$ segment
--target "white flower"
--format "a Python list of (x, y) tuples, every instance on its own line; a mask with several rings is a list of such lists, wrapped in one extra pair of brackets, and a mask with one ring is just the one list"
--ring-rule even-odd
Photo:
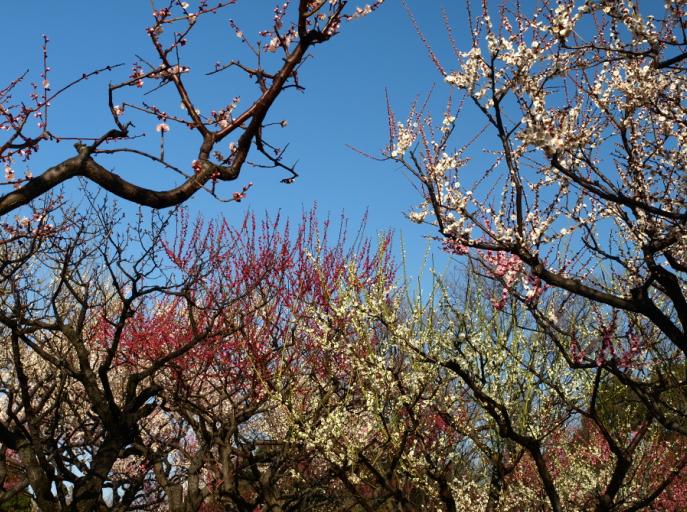
[(408, 217), (411, 221), (419, 224), (423, 222), (426, 217), (428, 213), (427, 211), (423, 211), (419, 212), (412, 212), (408, 214)]
[(164, 133), (169, 131), (170, 129), (169, 125), (168, 124), (163, 122), (158, 124), (155, 129), (157, 132)]
[(445, 77), (445, 82), (446, 82), (450, 84), (457, 85), (459, 81), (459, 77), (458, 77), (457, 73), (453, 73), (448, 75)]
[(450, 130), (452, 126), (455, 121), (456, 117), (448, 114), (447, 113), (444, 117), (442, 124), (441, 129), (442, 132), (446, 133)]
[(274, 53), (278, 49), (280, 42), (279, 38), (275, 36), (265, 45), (265, 49), (266, 51)]
[(398, 158), (402, 156), (412, 145), (416, 139), (416, 135), (413, 130), (409, 127), (405, 126), (401, 123), (399, 123), (398, 128), (396, 145), (392, 151), (390, 155), (394, 158)]

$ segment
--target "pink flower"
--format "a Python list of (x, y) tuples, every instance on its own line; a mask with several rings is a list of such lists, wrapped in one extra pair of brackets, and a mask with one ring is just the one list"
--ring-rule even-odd
[(459, 241), (451, 239), (444, 239), (442, 244), (443, 250), (449, 253), (457, 255), (464, 255), (468, 253), (468, 247), (460, 243)]

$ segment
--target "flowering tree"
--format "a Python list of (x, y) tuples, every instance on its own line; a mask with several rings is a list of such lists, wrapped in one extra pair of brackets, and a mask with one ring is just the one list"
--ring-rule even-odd
[[(85, 79), (104, 73), (117, 73), (119, 65), (83, 73), (79, 70), (73, 82), (62, 85), (50, 84), (46, 36), (43, 48), (43, 69), (37, 83), (25, 84), (29, 79), (25, 73), (0, 88), (0, 164), (4, 164), (5, 180), (0, 183), (6, 190), (0, 193), (0, 215), (4, 215), (37, 198), (69, 179), (80, 176), (121, 197), (139, 204), (159, 208), (180, 204), (202, 188), (214, 195), (216, 182), (236, 180), (253, 146), (264, 160), (260, 165), (283, 169), (288, 174), (282, 181), (290, 184), (297, 175), (294, 169), (283, 160), (284, 150), (268, 143), (270, 126), (286, 125), (285, 121), (269, 122), (268, 112), (280, 94), (288, 88), (299, 88), (298, 71), (310, 49), (327, 41), (338, 33), (343, 22), (368, 14), (377, 8), (384, 0), (350, 9), (345, 0), (300, 0), (277, 5), (271, 26), (260, 32), (257, 44), (232, 19), (229, 25), (255, 60), (255, 65), (219, 55), (215, 70), (205, 70), (217, 81), (232, 70), (238, 70), (258, 84), (257, 94), (246, 107), (240, 108), (241, 97), (231, 96), (209, 112), (201, 112), (189, 76), (197, 72), (184, 58), (184, 47), (207, 16), (231, 9), (236, 0), (216, 2), (168, 0), (152, 11), (153, 20), (147, 31), (153, 55), (148, 59), (137, 57), (129, 77), (109, 84), (107, 109), (111, 112), (112, 128), (102, 133), (87, 131), (78, 135), (74, 157), (58, 162), (35, 176), (26, 165), (37, 152), (66, 139), (51, 126), (49, 114), (58, 100)], [(165, 190), (157, 191), (131, 181), (114, 172), (102, 161), (103, 155), (119, 155), (125, 153), (178, 175)], [(164, 145), (171, 129), (189, 129), (200, 139), (195, 152), (182, 164), (165, 157)], [(137, 144), (142, 134), (134, 128), (134, 119), (141, 126), (156, 124), (160, 147)], [(181, 111), (164, 109), (171, 101), (174, 106), (181, 104)], [(236, 192), (229, 199), (240, 200), (244, 191)], [(156, 95), (146, 97), (137, 92), (146, 90)], [(160, 106), (150, 102), (155, 96), (161, 100)]]
[[(473, 248), (491, 252), (489, 263), (507, 282), (509, 290), (525, 289), (525, 298), (534, 304), (547, 284), (600, 304), (645, 317), (684, 353), (685, 349), (685, 204), (683, 97), (685, 43), (680, 34), (684, 7), (669, 2), (659, 15), (642, 16), (631, 2), (588, 2), (575, 9), (573, 2), (564, 2), (555, 9), (544, 6), (528, 19), (520, 12), (501, 11), (500, 25), (495, 27), (486, 10), (474, 21), (472, 49), (457, 53), (458, 71), (441, 71), (448, 85), (465, 93), (493, 130), (499, 147), (496, 160), (474, 174), (465, 157), (465, 150), (448, 151), (450, 135), (461, 127), (449, 111), (435, 137), (419, 120), (420, 112), (413, 112), (409, 123), (392, 126), (393, 146), (389, 155), (403, 162), (421, 179), (426, 195), (421, 211), (411, 217), (421, 221), (430, 211), (450, 250), (459, 253)], [(416, 139), (422, 146), (413, 150)]]
[[(687, 352), (687, 202), (684, 158), (686, 149), (684, 82), (687, 41), (684, 36), (685, 10), (681, 2), (669, 2), (640, 12), (637, 1), (545, 2), (530, 14), (503, 4), (494, 19), (485, 1), (478, 16), (470, 17), (470, 41), (463, 51), (448, 28), (457, 63), (448, 69), (428, 46), (430, 54), (452, 94), (440, 124), (434, 125), (428, 107), (413, 107), (407, 121), (398, 124), (391, 113), (391, 138), (386, 156), (402, 164), (417, 178), (424, 197), (418, 209), (409, 215), (415, 222), (428, 222), (438, 229), (447, 252), (479, 261), (475, 269), (492, 277), (499, 284), (488, 291), (494, 310), (512, 310), (512, 297), (524, 304), (568, 368), (595, 375), (583, 406), (572, 409), (592, 420), (593, 437), (604, 440), (614, 465), (609, 482), (599, 485), (595, 508), (606, 511), (622, 505), (621, 488), (640, 449), (626, 440), (640, 432), (649, 437), (653, 430), (636, 419), (631, 427), (617, 415), (604, 416), (598, 401), (603, 388), (620, 384), (637, 415), (649, 424), (661, 424), (659, 438), (687, 434), (684, 369)], [(546, 445), (544, 437), (528, 447), (531, 440), (509, 437), (528, 450), (554, 511), (564, 507), (554, 474), (535, 453)], [(491, 413), (503, 434), (515, 430), (496, 400)], [(472, 132), (459, 116), (482, 116), (485, 126)], [(486, 156), (473, 150), (479, 143), (487, 147)], [(475, 396), (487, 406), (494, 396)], [(562, 397), (571, 387), (554, 387)], [(455, 150), (455, 135), (465, 136)], [(460, 376), (469, 385), (470, 372)]]
[(325, 230), (318, 228), (313, 211), (293, 235), (280, 221), (258, 223), (250, 216), (236, 229), (226, 223), (192, 224), (182, 215), (173, 232), (173, 214), (122, 231), (111, 208), (94, 208), (93, 213), (71, 221), (71, 229), (53, 237), (35, 238), (28, 253), (24, 239), (1, 244), (9, 260), (22, 262), (1, 281), (0, 328), (5, 341), (0, 352), (0, 437), (3, 486), (0, 501), (6, 502), (27, 491), (41, 510), (93, 510), (107, 505), (121, 510), (166, 509), (177, 511), (233, 507), (240, 510), (302, 502), (300, 490), (317, 488), (314, 477), (304, 485), (291, 484), (296, 469), (307, 475), (307, 453), (285, 440), (273, 394), (289, 388), (309, 345), (302, 333), (313, 312), (325, 313), (336, 296), (336, 284), (345, 275), (364, 286), (393, 273), (384, 244), (377, 254), (363, 241), (348, 248), (344, 236), (332, 241)]
[[(145, 474), (126, 479), (116, 466), (118, 460), (137, 453), (136, 443), (141, 439), (139, 423), (156, 409), (156, 397), (161, 389), (154, 376), (165, 366), (205, 340), (237, 328), (223, 316), (235, 298), (253, 287), (256, 281), (226, 282), (237, 293), (230, 300), (205, 293), (201, 284), (210, 274), (181, 275), (156, 252), (161, 246), (161, 235), (168, 219), (157, 219), (147, 230), (142, 226), (117, 236), (109, 208), (101, 213), (75, 220), (63, 235), (37, 239), (33, 252), (25, 257), (22, 265), (2, 281), (1, 328), (6, 341), (2, 347), (2, 413), (0, 431), (4, 457), (20, 468), (18, 485), (30, 486), (33, 498), (41, 510), (94, 510), (103, 500), (107, 488), (110, 502), (119, 507), (132, 506), (148, 484)], [(154, 297), (187, 321), (187, 335), (174, 345), (161, 347), (159, 357), (130, 371), (123, 366), (122, 353), (127, 343), (127, 326), (148, 309)], [(26, 254), (21, 240), (4, 245), (7, 256)], [(152, 336), (151, 343), (156, 344), (159, 338)]]
[(349, 278), (339, 283), (338, 297), (326, 315), (316, 314), (308, 329), (315, 342), (294, 386), (278, 395), (288, 425), (293, 425), (288, 431), (288, 438), (309, 452), (320, 473), (331, 475), (330, 494), (337, 496), (341, 507), (356, 507), (362, 510), (417, 510), (434, 505), (440, 507), (450, 493), (448, 486), (438, 487), (436, 481), (446, 483), (446, 451), (454, 453), (458, 443), (451, 440), (453, 429), (440, 427), (440, 411), (452, 411), (451, 394), (446, 392), (446, 382), (432, 365), (418, 365), (400, 345), (399, 330), (409, 337), (418, 335), (410, 324), (395, 321), (395, 311), (400, 302), (391, 295), (391, 283), (388, 279), (369, 284)]
[[(415, 108), (405, 123), (392, 122), (388, 157), (400, 162), (419, 179), (424, 198), (419, 210), (410, 214), (411, 220), (431, 222), (440, 231), (446, 251), (478, 258), (487, 272), (502, 283), (491, 299), (497, 309), (505, 307), (509, 296), (520, 297), (573, 367), (603, 367), (627, 385), (657, 420), (669, 429), (685, 433), (685, 409), (674, 400), (685, 392), (681, 371), (687, 352), (687, 308), (686, 291), (687, 207), (685, 189), (684, 63), (687, 56), (687, 44), (683, 32), (685, 11), (681, 3), (668, 2), (660, 12), (640, 12), (635, 2), (611, 1), (566, 2), (538, 7), (531, 15), (501, 7), (495, 24), (486, 6), (471, 22), (471, 45), (465, 52), (453, 44), (458, 62), (451, 72), (431, 53), (447, 85), (462, 96), (463, 116), (471, 108), (485, 119), (485, 127), (470, 144), (451, 150), (453, 135), (466, 133), (466, 140), (474, 138), (457, 118), (456, 108), (449, 103), (441, 125), (433, 128), (430, 115)], [(492, 162), (470, 152), (479, 141), (489, 145)], [(574, 316), (585, 309), (591, 313), (583, 324)], [(651, 367), (660, 363), (662, 378)]]
[[(687, 473), (685, 468), (683, 439), (667, 439), (655, 427), (626, 434), (632, 448), (632, 461), (613, 504), (606, 504), (607, 509), (628, 510), (640, 510), (647, 509), (677, 511), (685, 508), (685, 488)], [(586, 420), (580, 426), (561, 429), (549, 437), (545, 444), (553, 474), (555, 475), (564, 509), (579, 510), (599, 509), (598, 495), (601, 481), (610, 481), (615, 463), (613, 454), (602, 433)], [(506, 481), (507, 485), (520, 489), (525, 499), (520, 501), (520, 507), (546, 507), (548, 500), (532, 460), (526, 454)]]
[[(331, 239), (326, 226), (320, 229), (313, 211), (293, 235), (277, 229), (279, 221), (258, 226), (250, 217), (244, 229), (237, 233), (226, 224), (206, 231), (198, 226), (179, 237), (169, 249), (185, 272), (193, 272), (193, 255), (228, 238), (237, 242), (232, 253), (218, 253), (217, 264), (221, 272), (245, 271), (247, 267), (262, 276), (259, 285), (238, 300), (232, 314), (241, 327), (234, 334), (217, 338), (214, 343), (205, 343), (165, 372), (162, 409), (169, 425), (180, 426), (156, 437), (157, 443), (146, 443), (149, 459), (155, 461), (155, 477), (167, 496), (170, 510), (194, 510), (203, 500), (211, 509), (250, 510), (262, 507), (274, 510), (301, 510), (304, 506), (321, 507), (332, 503), (331, 473), (317, 469), (312, 450), (305, 447), (301, 439), (293, 442), (294, 425), (289, 421), (281, 397), (297, 395), (308, 402), (314, 398), (308, 385), (314, 366), (322, 371), (334, 362), (322, 359), (321, 340), (313, 336), (310, 329), (314, 317), (328, 317), (330, 309), (339, 301), (340, 283), (351, 281), (362, 287), (390, 279), (393, 272), (388, 256), (388, 237), (376, 253), (366, 241), (348, 246), (342, 231), (337, 239)], [(147, 321), (135, 348), (156, 359), (147, 342), (149, 327)], [(163, 332), (171, 332), (169, 318), (160, 325)], [(244, 256), (253, 262), (249, 267), (242, 264)], [(254, 252), (263, 256), (257, 260), (253, 257)]]
[(638, 510), (653, 503), (679, 511), (687, 475), (682, 438), (667, 433), (631, 396), (621, 394), (613, 377), (597, 368), (573, 369), (547, 335), (520, 323), (524, 309), (515, 302), (511, 311), (494, 310), (479, 279), (461, 291), (438, 284), (435, 296), (425, 301), (416, 296), (406, 303), (404, 289), (396, 291), (384, 282), (362, 289), (354, 282), (346, 282), (326, 315), (316, 313), (308, 328), (317, 342), (310, 348), (318, 354), (298, 369), (296, 384), (273, 397), (280, 404), (279, 421), (287, 440), (304, 450), (321, 475), (330, 475), (326, 490), (342, 504), (372, 511), (385, 507), (397, 510), (540, 510), (549, 508), (571, 510)]
[[(489, 305), (477, 279), (477, 288), (459, 293), (445, 291), (443, 303), (452, 335), (429, 354), (437, 363), (455, 373), (469, 389), (475, 403), (483, 409), (494, 430), (492, 441), (479, 444), (491, 451), (507, 449), (504, 453), (495, 452), (498, 464), (494, 469), (487, 508), (491, 510), (517, 510), (548, 506), (553, 509), (590, 510), (637, 510), (650, 504), (670, 488), (680, 494), (686, 474), (687, 459), (682, 454), (683, 437), (675, 435), (661, 425), (635, 396), (602, 367), (578, 367), (571, 365), (547, 332), (526, 323), (523, 306), (514, 299), (505, 314)], [(586, 317), (578, 317), (578, 321), (585, 322)]]

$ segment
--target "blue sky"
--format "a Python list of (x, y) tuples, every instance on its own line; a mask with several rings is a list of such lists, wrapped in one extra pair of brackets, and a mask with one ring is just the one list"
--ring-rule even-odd
[[(404, 237), (411, 274), (418, 268), (428, 244), (422, 236), (432, 234), (429, 228), (412, 224), (402, 215), (418, 202), (419, 196), (410, 179), (392, 162), (381, 163), (363, 157), (346, 146), (350, 145), (376, 155), (387, 143), (386, 89), (401, 118), (416, 96), (425, 94), (440, 79), (399, 0), (389, 0), (374, 14), (356, 22), (345, 24), (341, 33), (325, 45), (314, 48), (312, 57), (301, 70), (301, 82), (306, 92), (286, 91), (270, 114), (272, 121), (288, 120), (288, 127), (277, 129), (273, 141), (290, 144), (286, 159), (298, 162), (299, 179), (292, 185), (280, 184), (283, 172), (245, 167), (239, 180), (222, 186), (227, 196), (249, 181), (256, 183), (242, 203), (221, 203), (202, 192), (187, 202), (191, 211), (239, 220), (248, 207), (259, 213), (281, 211), (293, 218), (316, 202), (321, 213), (337, 217), (343, 210), (354, 228), (367, 209), (369, 235), (390, 228), (396, 232), (396, 250), (400, 236)], [(87, 70), (122, 62), (127, 65), (111, 74), (88, 80), (55, 102), (51, 115), (51, 129), (64, 135), (95, 136), (112, 127), (106, 104), (107, 81), (125, 80), (136, 55), (152, 57), (152, 48), (144, 30), (152, 21), (148, 0), (95, 1), (91, 0), (30, 0), (12, 5), (11, 17), (6, 17), (4, 72), (4, 82), (28, 68), (36, 81), (41, 69), (41, 34), (49, 35), (50, 81), (55, 89)], [(202, 108), (221, 107), (240, 93), (247, 102), (253, 89), (228, 76), (208, 80), (201, 75), (217, 61), (226, 61), (242, 53), (239, 42), (226, 21), (233, 17), (248, 36), (269, 25), (274, 2), (266, 0), (239, 0), (236, 5), (209, 19), (195, 29), (183, 59), (200, 78), (191, 84)], [(408, 2), (428, 38), (434, 43), (448, 69), (452, 68), (440, 9), (446, 7), (456, 33), (467, 32), (463, 3), (434, 0), (412, 0)], [(152, 185), (166, 186), (174, 177), (142, 161), (100, 159), (124, 176), (140, 183), (139, 176), (148, 176)], [(195, 141), (173, 125), (166, 152), (180, 161), (192, 160), (197, 149)], [(30, 163), (34, 174), (74, 152), (69, 144), (47, 147)], [(149, 134), (148, 144), (157, 144), (152, 124), (136, 128)], [(440, 103), (446, 90), (440, 86), (436, 100)], [(152, 101), (165, 102), (164, 93)], [(74, 187), (67, 188), (68, 193), (75, 194)]]

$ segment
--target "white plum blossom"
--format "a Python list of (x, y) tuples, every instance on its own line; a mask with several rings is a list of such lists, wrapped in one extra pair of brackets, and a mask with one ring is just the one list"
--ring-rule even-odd
[(428, 211), (424, 210), (423, 211), (415, 212), (409, 212), (408, 217), (411, 221), (419, 224), (423, 222), (429, 213)]
[(397, 128), (396, 143), (391, 152), (392, 158), (396, 158), (401, 156), (408, 151), (415, 141), (416, 139), (416, 135), (415, 130), (417, 127), (415, 123), (410, 123), (405, 125), (401, 123), (398, 123)]

